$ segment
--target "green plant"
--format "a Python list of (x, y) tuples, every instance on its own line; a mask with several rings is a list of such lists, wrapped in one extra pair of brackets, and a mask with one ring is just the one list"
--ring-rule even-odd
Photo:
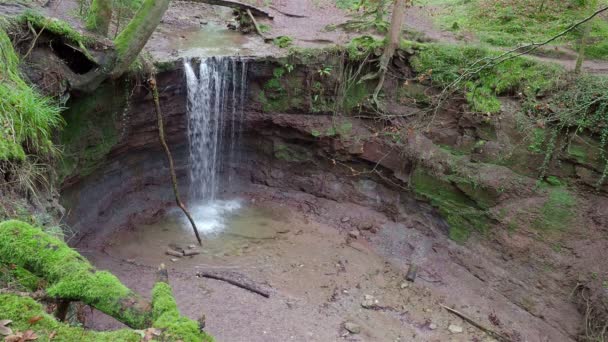
[(322, 66), (321, 68), (317, 70), (317, 73), (320, 75), (318, 76), (325, 77), (331, 75), (331, 72), (333, 68), (330, 66)]
[(273, 44), (279, 47), (280, 48), (286, 48), (290, 47), (293, 43), (293, 39), (291, 37), (287, 36), (279, 36), (273, 40)]
[(27, 85), (21, 76), (19, 69), (19, 59), (14, 50), (10, 39), (4, 30), (0, 28), (0, 58), (3, 62), (0, 66), (0, 109), (0, 160), (25, 161), (27, 153), (33, 153), (50, 158), (58, 154), (52, 139), (53, 130), (62, 126), (63, 121), (60, 115), (60, 108), (54, 101), (41, 95), (34, 89)]

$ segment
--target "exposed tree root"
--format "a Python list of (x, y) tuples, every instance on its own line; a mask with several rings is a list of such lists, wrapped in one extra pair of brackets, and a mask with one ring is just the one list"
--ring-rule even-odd
[(167, 157), (169, 163), (172, 185), (176, 203), (187, 217), (192, 226), (195, 236), (200, 246), (202, 242), (196, 225), (190, 213), (182, 201), (179, 192), (177, 182), (177, 177), (175, 171), (173, 158), (165, 138), (163, 118), (162, 117), (162, 111), (160, 105), (159, 95), (155, 75), (155, 71), (154, 66), (143, 57), (143, 62), (149, 76), (148, 82), (153, 94), (154, 101), (158, 124), (159, 134), (159, 139)]

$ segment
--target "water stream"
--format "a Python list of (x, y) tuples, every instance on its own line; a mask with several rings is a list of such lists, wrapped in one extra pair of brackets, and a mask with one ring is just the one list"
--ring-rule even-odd
[(232, 184), (231, 180), (234, 176), (231, 166), (239, 162), (238, 146), (240, 139), (247, 80), (247, 61), (238, 57), (226, 56), (205, 58), (198, 62), (194, 60), (185, 60), (185, 69), (188, 93), (188, 133), (190, 148), (190, 191), (189, 196), (194, 218), (202, 233), (217, 231), (223, 228), (226, 215), (240, 208), (238, 200), (220, 199), (220, 189), (225, 190)]

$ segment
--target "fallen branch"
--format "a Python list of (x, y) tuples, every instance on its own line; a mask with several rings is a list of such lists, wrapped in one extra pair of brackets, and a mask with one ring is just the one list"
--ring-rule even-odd
[(459, 317), (464, 320), (470, 324), (483, 331), (492, 337), (499, 341), (504, 342), (512, 342), (512, 339), (499, 333), (495, 331), (485, 327), (479, 323), (478, 323), (464, 314), (456, 310), (442, 304), (439, 305), (449, 312)]
[(308, 16), (301, 15), (289, 13), (283, 11), (279, 9), (274, 6), (270, 6), (270, 8), (288, 17), (299, 18), (308, 18)]
[(260, 295), (266, 298), (270, 298), (270, 293), (262, 289), (256, 284), (252, 281), (239, 273), (226, 271), (227, 272), (201, 272), (197, 273), (197, 276), (200, 277), (218, 280), (226, 282), (233, 285), (244, 289)]
[(249, 8), (246, 11), (250, 18), (255, 28), (257, 33), (265, 40), (267, 39), (261, 30), (255, 18)]
[(199, 245), (203, 245), (196, 225), (190, 213), (181, 200), (178, 188), (177, 181), (173, 159), (169, 148), (165, 138), (163, 118), (162, 117), (162, 111), (160, 105), (159, 95), (156, 80), (154, 66), (145, 58), (143, 58), (143, 63), (149, 74), (149, 78), (148, 82), (151, 88), (153, 96), (157, 117), (159, 133), (159, 138), (162, 146), (168, 159), (174, 195), (176, 203), (187, 217), (190, 222)]

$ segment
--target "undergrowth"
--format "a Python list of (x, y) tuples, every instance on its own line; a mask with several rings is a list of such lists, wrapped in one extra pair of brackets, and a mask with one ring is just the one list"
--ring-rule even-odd
[[(540, 63), (526, 58), (514, 58), (482, 71), (474, 75), (460, 85), (472, 110), (485, 113), (495, 113), (500, 111), (501, 105), (498, 96), (511, 96), (533, 98), (544, 94), (555, 86), (555, 83), (563, 72), (561, 68), (553, 65)], [(419, 44), (417, 53), (411, 60), (412, 65), (421, 80), (430, 80), (432, 85), (443, 88), (461, 76), (463, 70), (479, 59), (496, 55), (500, 52), (479, 47), (441, 44)]]
[[(423, 0), (424, 4), (444, 7), (437, 19), (444, 28), (465, 35), (472, 32), (482, 43), (503, 47), (511, 47), (533, 42), (543, 41), (560, 33), (574, 23), (586, 17), (589, 11), (586, 7), (588, 0), (571, 0), (559, 1), (533, 0)], [(590, 43), (586, 51), (588, 57), (595, 58), (608, 59), (608, 42), (605, 38), (608, 34), (608, 21), (600, 17), (591, 22), (592, 28), (590, 36)], [(570, 44), (575, 48), (582, 33), (582, 29), (571, 32), (553, 43), (559, 45)], [(598, 5), (608, 4), (606, 0), (600, 0)]]
[(20, 60), (13, 48), (11, 40), (5, 31), (0, 27), (0, 58), (4, 61), (0, 65), (0, 118), (0, 161), (24, 161), (27, 154), (32, 153), (49, 158), (57, 155), (57, 150), (52, 141), (52, 133), (54, 129), (61, 127), (63, 123), (60, 113), (60, 107), (52, 100), (41, 95), (24, 81), (19, 70)]

